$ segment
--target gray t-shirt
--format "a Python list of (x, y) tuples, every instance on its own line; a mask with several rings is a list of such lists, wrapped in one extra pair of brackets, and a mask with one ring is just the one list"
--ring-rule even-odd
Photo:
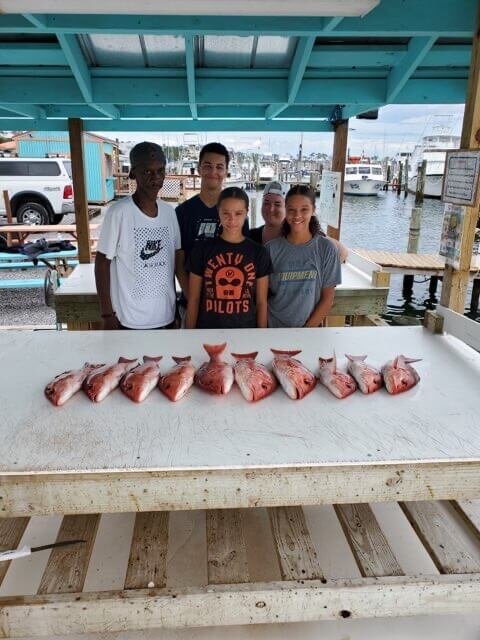
[(338, 251), (335, 245), (323, 236), (316, 235), (309, 242), (299, 245), (291, 244), (287, 239), (283, 237), (272, 240), (265, 245), (270, 254), (273, 266), (273, 272), (269, 278), (270, 294), (268, 302), (268, 326), (273, 328), (284, 327), (303, 327), (320, 299), (323, 288), (333, 287), (341, 283), (341, 267)]

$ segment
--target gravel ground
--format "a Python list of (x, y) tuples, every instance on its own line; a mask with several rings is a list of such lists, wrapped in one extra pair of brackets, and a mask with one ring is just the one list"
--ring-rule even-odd
[[(8, 326), (32, 326), (46, 328), (55, 328), (56, 324), (55, 310), (45, 304), (43, 288), (30, 288), (28, 289), (14, 289), (10, 290), (0, 289), (0, 328)], [(44, 279), (47, 267), (23, 269), (0, 269), (0, 280), (11, 279)], [(74, 224), (74, 214), (69, 214), (64, 217), (61, 224)], [(91, 220), (92, 224), (101, 222), (106, 208), (102, 208), (102, 213)], [(56, 239), (58, 234), (46, 234), (49, 238)], [(65, 235), (65, 240), (70, 236)]]

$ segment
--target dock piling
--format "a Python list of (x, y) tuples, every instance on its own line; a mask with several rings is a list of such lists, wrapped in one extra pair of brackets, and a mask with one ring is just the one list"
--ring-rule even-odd
[(402, 177), (403, 167), (402, 162), (399, 162), (398, 172), (397, 191), (397, 196), (400, 196), (402, 185)]

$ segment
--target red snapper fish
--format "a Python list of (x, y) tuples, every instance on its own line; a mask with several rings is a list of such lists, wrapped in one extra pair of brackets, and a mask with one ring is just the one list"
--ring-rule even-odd
[(123, 393), (133, 401), (139, 403), (143, 402), (149, 394), (157, 385), (160, 375), (159, 363), (163, 356), (152, 357), (150, 356), (143, 356), (143, 364), (138, 365), (124, 375), (120, 382), (120, 387)]
[(258, 401), (270, 395), (277, 387), (277, 381), (271, 372), (263, 365), (254, 361), (259, 352), (254, 352), (246, 354), (231, 353), (232, 357), (237, 361), (234, 367), (235, 380), (240, 388), (242, 394), (247, 401), (252, 402)]
[(175, 402), (183, 398), (189, 389), (193, 384), (195, 376), (195, 368), (191, 362), (191, 356), (181, 357), (172, 356), (176, 364), (164, 375), (160, 377), (158, 384), (159, 388), (171, 401)]
[(349, 374), (337, 370), (337, 365), (336, 356), (335, 354), (330, 358), (319, 358), (319, 367), (320, 365), (319, 376), (320, 382), (334, 395), (339, 399), (343, 399), (356, 391), (357, 386), (353, 377)]
[(83, 383), (83, 389), (92, 402), (100, 402), (112, 391), (118, 386), (122, 377), (137, 364), (137, 359), (130, 360), (123, 357), (120, 357), (117, 363), (110, 365), (104, 365), (100, 368), (87, 376)]
[(82, 369), (66, 371), (56, 376), (45, 388), (45, 396), (56, 406), (61, 406), (67, 402), (70, 398), (82, 388), (82, 385), (87, 376), (96, 369), (105, 366), (102, 364), (97, 364), (85, 363)]
[(403, 355), (399, 355), (393, 360), (388, 362), (382, 367), (382, 371), (387, 391), (391, 394), (398, 394), (407, 391), (416, 385), (420, 381), (420, 376), (414, 368), (409, 364), (422, 360), (418, 359), (409, 358)]
[(316, 385), (317, 381), (313, 373), (298, 360), (293, 357), (299, 354), (301, 350), (284, 351), (282, 350), (270, 349), (274, 355), (273, 366), (273, 370), (277, 378), (285, 392), (292, 400), (301, 399), (313, 390)]
[(361, 392), (365, 394), (373, 393), (382, 387), (383, 383), (381, 372), (373, 367), (364, 363), (367, 357), (366, 355), (356, 356), (345, 354), (348, 361), (347, 370), (355, 380)]
[(205, 349), (210, 358), (208, 362), (203, 363), (197, 371), (195, 377), (196, 384), (209, 393), (222, 395), (226, 394), (230, 391), (234, 381), (234, 374), (232, 366), (221, 360), (221, 356), (226, 347), (226, 343), (215, 345), (203, 344)]

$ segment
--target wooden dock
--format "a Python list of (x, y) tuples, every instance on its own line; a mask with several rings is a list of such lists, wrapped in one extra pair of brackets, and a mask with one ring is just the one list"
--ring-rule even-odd
[[(445, 268), (445, 260), (443, 256), (432, 254), (425, 254), (401, 253), (375, 250), (355, 249), (355, 252), (361, 256), (381, 266), (382, 270), (392, 273), (408, 275), (442, 276)], [(480, 278), (480, 256), (473, 256), (471, 265), (470, 274), (472, 278)]]

